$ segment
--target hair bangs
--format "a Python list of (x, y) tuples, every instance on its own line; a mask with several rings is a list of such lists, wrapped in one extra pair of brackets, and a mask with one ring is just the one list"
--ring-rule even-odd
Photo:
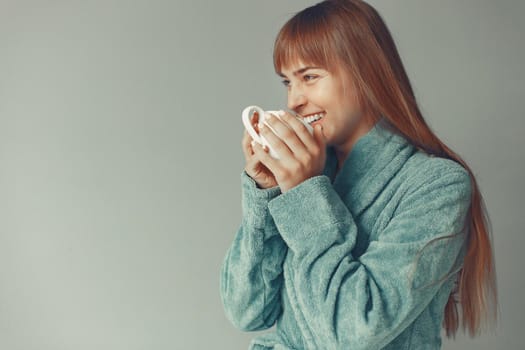
[(298, 13), (293, 17), (282, 27), (275, 40), (273, 57), (275, 72), (280, 73), (283, 67), (288, 67), (299, 62), (305, 64), (318, 66), (330, 71), (335, 70), (337, 59), (336, 54), (338, 50), (333, 39), (330, 38), (331, 27), (327, 22), (322, 10), (317, 6), (313, 6), (306, 11)]

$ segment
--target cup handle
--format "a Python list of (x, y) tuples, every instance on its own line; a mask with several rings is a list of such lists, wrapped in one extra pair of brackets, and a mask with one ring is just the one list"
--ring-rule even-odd
[(255, 130), (252, 124), (251, 119), (254, 113), (257, 112), (259, 116), (259, 118), (263, 118), (263, 114), (265, 113), (263, 109), (257, 106), (248, 106), (243, 110), (242, 115), (242, 120), (245, 127), (247, 131), (255, 142), (262, 144), (262, 141), (259, 135)]

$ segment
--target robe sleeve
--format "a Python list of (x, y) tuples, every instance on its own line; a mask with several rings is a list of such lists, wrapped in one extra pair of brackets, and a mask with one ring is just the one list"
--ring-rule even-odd
[(270, 328), (275, 322), (281, 312), (280, 290), (283, 282), (282, 271), (283, 261), (286, 255), (287, 247), (278, 232), (273, 219), (269, 214), (268, 205), (269, 201), (280, 194), (279, 188), (259, 189), (251, 178), (244, 171), (241, 177), (242, 183), (242, 208), (243, 212), (241, 225), (222, 263), (220, 283), (221, 297), (225, 312), (228, 318), (236, 328), (246, 331), (252, 331)]

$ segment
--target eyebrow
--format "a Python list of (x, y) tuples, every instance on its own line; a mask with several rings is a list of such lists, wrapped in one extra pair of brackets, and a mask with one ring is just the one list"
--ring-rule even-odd
[[(292, 75), (296, 76), (301, 74), (308, 70), (313, 69), (322, 69), (319, 67), (311, 66), (307, 66), (302, 68), (301, 68), (292, 73), (294, 74)], [(281, 77), (286, 78), (286, 75), (285, 75), (281, 72), (276, 73)]]

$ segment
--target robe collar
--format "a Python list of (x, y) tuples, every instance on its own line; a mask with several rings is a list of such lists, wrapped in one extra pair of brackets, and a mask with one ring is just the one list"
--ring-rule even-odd
[(343, 200), (349, 208), (353, 215), (360, 215), (365, 208), (369, 206), (376, 197), (416, 150), (405, 138), (389, 129), (384, 118), (379, 121), (364, 135), (357, 140), (336, 176), (337, 160), (334, 147), (328, 147), (326, 164), (324, 172), (332, 181), (335, 190)]

